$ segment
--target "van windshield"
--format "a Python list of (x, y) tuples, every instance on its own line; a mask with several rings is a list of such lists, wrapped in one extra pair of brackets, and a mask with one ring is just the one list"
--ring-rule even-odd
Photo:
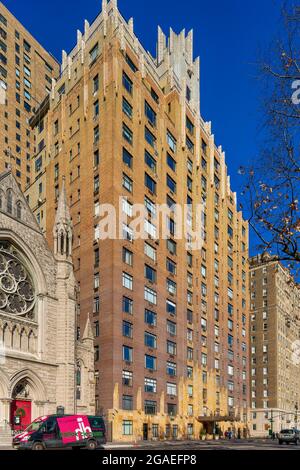
[(33, 432), (38, 431), (43, 423), (42, 419), (41, 421), (36, 421), (32, 423), (27, 427), (25, 431), (28, 432)]

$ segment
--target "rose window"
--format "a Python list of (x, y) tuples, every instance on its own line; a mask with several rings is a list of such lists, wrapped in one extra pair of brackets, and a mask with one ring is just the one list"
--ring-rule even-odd
[(0, 311), (3, 313), (24, 316), (31, 316), (33, 312), (36, 298), (34, 286), (31, 278), (27, 270), (20, 259), (17, 252), (10, 244), (1, 242), (0, 245)]

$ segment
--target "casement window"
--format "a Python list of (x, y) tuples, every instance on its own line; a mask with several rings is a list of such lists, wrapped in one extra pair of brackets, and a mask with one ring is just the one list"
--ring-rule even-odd
[(144, 291), (144, 299), (149, 302), (155, 305), (157, 304), (157, 294), (154, 290), (149, 288), (150, 287), (145, 286)]
[(133, 290), (133, 277), (127, 273), (125, 272), (123, 272), (122, 277), (122, 284), (126, 289)]
[(175, 138), (170, 132), (171, 131), (167, 131), (167, 143), (171, 150), (175, 153), (176, 153), (177, 147), (177, 142)]
[(131, 93), (132, 95), (133, 87), (133, 83), (126, 73), (124, 71), (123, 73), (122, 82), (124, 87), (130, 95)]
[(152, 107), (151, 107), (147, 101), (145, 101), (145, 114), (148, 121), (151, 125), (151, 126), (156, 127), (156, 125), (157, 119), (156, 114)]
[(90, 64), (94, 63), (94, 62), (97, 58), (99, 54), (99, 45), (97, 42), (96, 45), (90, 50), (89, 55), (90, 60)]

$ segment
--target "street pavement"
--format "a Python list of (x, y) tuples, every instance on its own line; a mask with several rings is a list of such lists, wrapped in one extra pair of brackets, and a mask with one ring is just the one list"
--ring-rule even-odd
[(292, 450), (300, 450), (300, 443), (297, 447), (295, 444), (285, 445), (287, 444), (279, 445), (278, 440), (274, 441), (270, 439), (248, 439), (246, 440), (235, 440), (203, 441), (176, 441), (154, 442), (147, 442), (134, 445), (128, 445), (108, 444), (104, 447), (108, 450), (124, 450), (128, 449), (145, 450), (201, 450), (277, 450), (281, 450), (285, 451)]

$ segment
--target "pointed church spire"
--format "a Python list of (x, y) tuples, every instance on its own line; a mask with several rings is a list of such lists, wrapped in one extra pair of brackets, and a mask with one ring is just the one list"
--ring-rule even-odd
[(90, 314), (88, 314), (88, 316), (85, 327), (84, 332), (82, 337), (82, 341), (89, 340), (94, 340), (94, 336), (92, 326), (90, 319)]
[(72, 253), (72, 243), (73, 231), (72, 222), (68, 205), (67, 200), (65, 185), (65, 177), (63, 177), (62, 189), (59, 196), (58, 205), (53, 231), (54, 241), (54, 247), (55, 255), (70, 257)]

